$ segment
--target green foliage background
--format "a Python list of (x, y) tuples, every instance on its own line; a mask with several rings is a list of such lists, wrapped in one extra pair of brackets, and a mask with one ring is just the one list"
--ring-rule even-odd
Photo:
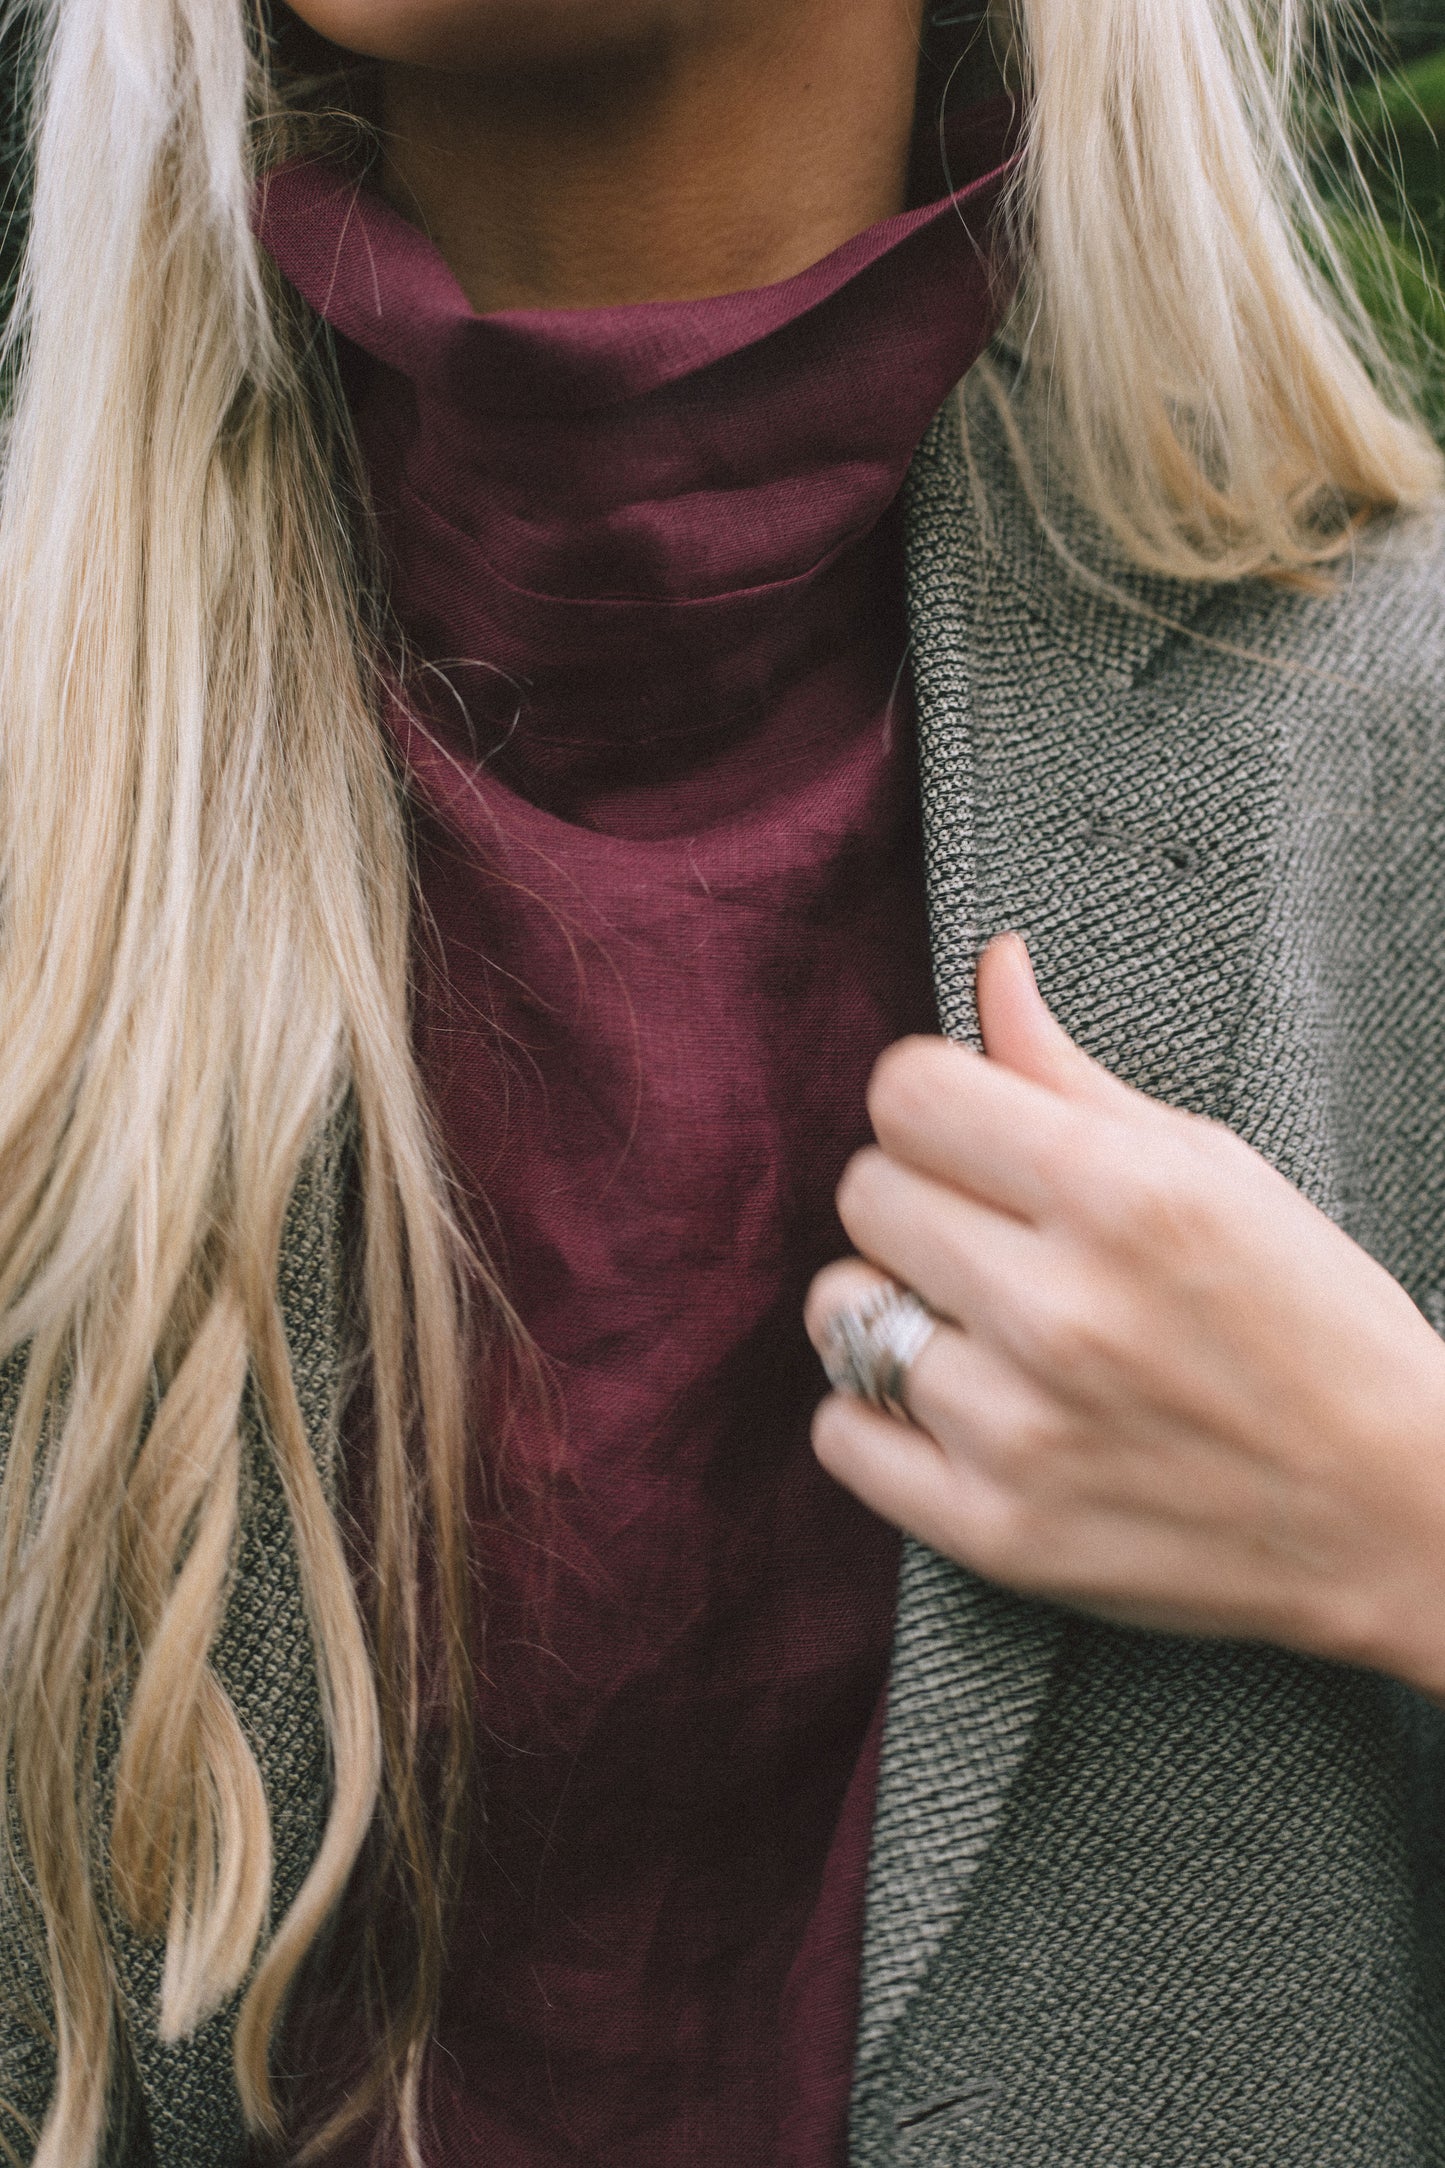
[[(1326, 187), (1334, 198), (1336, 228), (1361, 293), (1388, 328), (1397, 329), (1402, 308), (1414, 335), (1413, 350), (1405, 356), (1436, 431), (1445, 438), (1445, 136), (1445, 0), (1385, 0), (1380, 20), (1385, 39), (1383, 54), (1357, 85), (1353, 99), (1353, 155), (1338, 138), (1327, 147)], [(1356, 193), (1362, 179), (1379, 217), (1379, 226), (1361, 215)]]

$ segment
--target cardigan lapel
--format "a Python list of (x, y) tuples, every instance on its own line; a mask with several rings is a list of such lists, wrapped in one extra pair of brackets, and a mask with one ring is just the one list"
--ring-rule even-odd
[[(1179, 760), (1180, 717), (1164, 731), (1148, 685), (1153, 662), (1201, 607), (1201, 592), (1119, 571), (1111, 593), (1068, 571), (1031, 512), (988, 399), (973, 390), (936, 420), (910, 473), (907, 506), (912, 652), (929, 905), (940, 1021), (948, 1035), (978, 1044), (973, 975), (981, 943), (1009, 928), (1029, 936), (1041, 985), (1062, 1023), (1091, 1052), (1138, 1087), (1204, 1114), (1226, 1115), (1244, 960), (1264, 921), (1269, 754), (1257, 721), (1233, 729), (1216, 700), (1200, 701), (1197, 759)], [(998, 1827), (1048, 1693), (1065, 1614), (994, 1588), (913, 1543), (905, 1553), (870, 1874), (854, 2125), (865, 2129), (892, 2031), (965, 1903), (969, 1881)]]
[[(965, 1887), (991, 1836), (1043, 1702), (1059, 1633), (1057, 1614), (1011, 1597), (910, 1540), (904, 1552), (869, 1874), (854, 2099), (865, 2101), (890, 2034), (962, 1903)], [(910, 472), (907, 502), (909, 606), (929, 915), (939, 1015), (948, 1036), (978, 1044), (972, 970), (979, 945), (975, 749), (971, 695), (969, 598), (974, 589), (979, 530), (976, 507), (966, 487), (958, 418), (950, 407), (936, 420)]]

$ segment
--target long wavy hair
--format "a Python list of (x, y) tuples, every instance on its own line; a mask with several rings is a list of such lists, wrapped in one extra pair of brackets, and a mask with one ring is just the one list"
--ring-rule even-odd
[[(26, 217), (2, 365), (7, 398), (0, 522), (0, 1354), (22, 1376), (0, 1501), (0, 1769), (53, 2003), (56, 2075), (36, 2168), (97, 2168), (113, 2103), (116, 1993), (100, 1887), (139, 1933), (164, 1942), (161, 2035), (178, 2040), (242, 1988), (234, 2076), (249, 2125), (279, 2133), (269, 2054), (286, 1995), (374, 1830), (410, 1894), (418, 1945), (410, 1990), (388, 2006), (375, 2071), (345, 2113), (387, 2092), (417, 2162), (417, 2085), (442, 1962), (445, 1884), (469, 1775), (463, 1293), (470, 1274), (409, 1046), (410, 874), (401, 795), (376, 719), (385, 635), (360, 534), (354, 452), (325, 337), (258, 252), (250, 214), (257, 177), (305, 125), (311, 93), (279, 67), (262, 0), (11, 0), (10, 41), (23, 50)], [(1008, 28), (1024, 101), (1024, 158), (1010, 208), (1026, 396), (1047, 398), (1070, 487), (1134, 562), (1190, 580), (1316, 577), (1370, 514), (1421, 505), (1439, 490), (1440, 461), (1345, 277), (1311, 187), (1299, 129), (1322, 48), (1300, 0), (1023, 0)], [(332, 1770), (323, 1847), (286, 1916), (268, 1921), (272, 1832), (255, 1758), (211, 1663), (242, 1517), (242, 1420), (249, 1391), (285, 1489), (312, 1626)], [(275, 1291), (284, 1214), (307, 1155), (345, 1102), (357, 1140), (360, 1288), (374, 1445), (374, 1572), (364, 1613), (300, 1413)], [(443, 1680), (449, 1748), (435, 1799), (418, 1790), (424, 1671)], [(98, 1814), (94, 1785), (109, 1673), (126, 1678), (112, 1813)], [(434, 1619), (418, 1596), (421, 1542), (435, 1563)]]

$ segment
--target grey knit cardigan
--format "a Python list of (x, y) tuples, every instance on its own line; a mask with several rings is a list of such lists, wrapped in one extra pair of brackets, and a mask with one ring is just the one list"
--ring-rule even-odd
[[(912, 1546), (905, 1556), (870, 1880), (851, 2145), (853, 2168), (1418, 2168), (1445, 2157), (1445, 1718), (1393, 1682), (1275, 1651), (1118, 1631), (1015, 1598)], [(986, 400), (972, 392), (935, 422), (909, 478), (908, 558), (928, 885), (941, 1017), (951, 1034), (973, 1034), (972, 968), (979, 941), (1008, 926), (1027, 932), (1052, 1006), (1085, 1047), (1146, 1091), (1231, 1123), (1376, 1255), (1445, 1330), (1445, 547), (1431, 522), (1373, 536), (1336, 594), (1320, 599), (1255, 587), (1200, 591), (1117, 573), (1124, 596), (1079, 576), (1049, 544), (1013, 474)], [(276, 1479), (254, 1444), (248, 1514), (218, 1665), (259, 1753), (276, 1823), (278, 1911), (299, 1886), (325, 1813), (325, 1753), (300, 1595)], [(131, 2168), (227, 2168), (245, 2149), (230, 2073), (231, 2009), (175, 2048), (156, 2040), (157, 1952), (114, 1929), (137, 2114), (112, 2151)], [(297, 1194), (281, 1283), (295, 1364), (318, 1453), (332, 1453), (338, 1364), (338, 1184), (324, 1155)], [(24, 2161), (51, 2082), (40, 1991), (15, 1917), (0, 1920), (0, 2125)]]

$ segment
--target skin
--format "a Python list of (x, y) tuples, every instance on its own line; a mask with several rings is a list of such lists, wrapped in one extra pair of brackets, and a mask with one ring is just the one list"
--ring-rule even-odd
[(879, 1060), (868, 1101), (878, 1143), (852, 1160), (838, 1192), (843, 1223), (864, 1258), (825, 1269), (808, 1297), (808, 1330), (821, 1348), (831, 1316), (886, 1274), (917, 1288), (944, 1321), (914, 1363), (906, 1386), (914, 1428), (834, 1394), (817, 1411), (814, 1445), (824, 1466), (882, 1515), (989, 1578), (1117, 1621), (1188, 1633), (1256, 1638), (1393, 1673), (1442, 1701), (1445, 1689), (1445, 1346), (1393, 1278), (1231, 1132), (1135, 1093), (1083, 1054), (1043, 1005), (1023, 942), (1006, 936), (982, 957), (978, 985), (984, 1055), (931, 1038), (902, 1041)]
[[(879, 1514), (993, 1580), (1113, 1619), (1171, 1631), (1255, 1638), (1384, 1670), (1445, 1701), (1445, 1345), (1391, 1277), (1235, 1136), (1131, 1092), (1074, 1046), (1041, 1001), (1023, 943), (1005, 936), (978, 968), (983, 1055), (932, 1038), (903, 1041), (879, 1061), (868, 1100), (878, 1144), (849, 1165), (838, 1208), (860, 1256), (827, 1268), (810, 1290), (807, 1327), (821, 1348), (834, 1315), (887, 1274), (920, 1290), (942, 1321), (907, 1380), (912, 1426), (834, 1394), (820, 1405), (813, 1438), (821, 1463)], [(295, 11), (315, 33), (378, 61), (388, 191), (437, 241), (477, 309), (688, 298), (766, 283), (799, 270), (903, 203), (924, 0), (301, 0)]]
[(300, 0), (293, 12), (330, 41), (380, 61), (386, 193), (438, 243), (474, 308), (569, 307), (707, 296), (770, 283), (803, 269), (904, 203), (924, 0)]

